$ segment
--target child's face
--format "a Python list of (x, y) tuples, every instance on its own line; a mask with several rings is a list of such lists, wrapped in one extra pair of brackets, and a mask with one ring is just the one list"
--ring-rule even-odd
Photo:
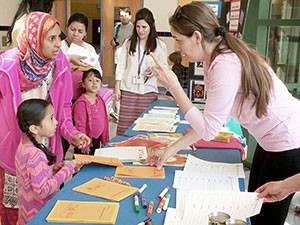
[(43, 137), (50, 137), (54, 136), (57, 127), (58, 121), (55, 119), (54, 114), (55, 112), (53, 107), (51, 104), (46, 108), (46, 112), (45, 117), (42, 121), (40, 125), (41, 126), (37, 126), (38, 128), (38, 136)]
[(84, 80), (83, 83), (83, 87), (85, 88), (86, 92), (87, 93), (96, 94), (99, 90), (101, 86), (101, 79), (100, 79), (96, 77), (95, 76), (93, 72), (90, 72)]

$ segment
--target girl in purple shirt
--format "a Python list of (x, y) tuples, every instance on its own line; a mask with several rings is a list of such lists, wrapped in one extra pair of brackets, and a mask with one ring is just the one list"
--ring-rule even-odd
[(75, 127), (80, 131), (84, 131), (88, 137), (92, 139), (92, 143), (81, 149), (75, 147), (74, 153), (81, 153), (93, 155), (95, 151), (95, 149), (105, 145), (109, 140), (108, 120), (107, 115), (105, 104), (101, 97), (98, 93), (101, 86), (102, 77), (97, 69), (91, 69), (84, 72), (82, 78), (82, 86), (86, 92), (77, 99), (72, 108), (73, 117), (75, 121)]
[[(272, 69), (257, 52), (240, 39), (229, 34), (224, 27), (220, 26), (215, 14), (206, 4), (199, 2), (192, 2), (181, 7), (179, 6), (169, 20), (172, 35), (176, 42), (176, 46), (182, 56), (187, 58), (192, 62), (202, 61), (204, 66), (204, 80), (207, 92), (207, 98), (204, 112), (199, 111), (185, 94), (175, 74), (159, 62), (156, 57), (152, 54), (156, 64), (152, 69), (160, 82), (170, 91), (191, 125), (193, 130), (169, 147), (155, 152), (148, 157), (147, 161), (161, 169), (164, 162), (175, 153), (200, 139), (211, 140), (217, 135), (229, 116), (234, 118), (254, 136), (258, 143), (252, 165), (248, 190), (252, 192), (265, 183), (271, 181), (281, 180), (300, 172), (300, 102), (291, 95), (283, 83), (276, 75)], [(280, 202), (264, 204), (259, 215), (251, 217), (251, 225), (269, 224), (276, 225), (283, 225), (287, 214), (292, 195)]]

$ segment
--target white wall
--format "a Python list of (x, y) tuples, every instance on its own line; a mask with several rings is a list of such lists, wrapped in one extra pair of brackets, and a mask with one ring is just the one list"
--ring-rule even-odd
[(20, 0), (0, 0), (0, 6), (1, 4), (0, 11), (0, 26), (10, 26), (11, 23), (18, 7), (20, 2)]
[[(162, 32), (170, 32), (170, 29), (168, 21), (169, 17), (172, 15), (176, 8), (178, 4), (178, 0), (144, 0), (144, 7), (149, 8), (152, 12), (154, 16), (157, 31)], [(173, 38), (171, 37), (163, 37), (159, 38), (162, 40), (166, 43), (168, 50), (168, 54), (172, 53), (175, 49), (175, 42)]]

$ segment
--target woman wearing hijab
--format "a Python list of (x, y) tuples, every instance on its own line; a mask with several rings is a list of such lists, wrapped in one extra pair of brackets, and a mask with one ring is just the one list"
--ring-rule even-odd
[(11, 49), (0, 55), (0, 121), (1, 125), (0, 134), (0, 209), (1, 225), (15, 224), (17, 220), (17, 186), (15, 176), (16, 169), (14, 164), (17, 147), (22, 138), (21, 133), (16, 120), (16, 111), (18, 106), (25, 100), (33, 98), (39, 98), (51, 101), (55, 109), (55, 115), (59, 124), (55, 136), (49, 139), (44, 140), (44, 144), (57, 156), (56, 167), (58, 167), (63, 158), (63, 152), (60, 140), (62, 136), (72, 144), (81, 148), (90, 143), (90, 139), (86, 135), (76, 130), (72, 123), (71, 114), (72, 85), (70, 64), (60, 49), (61, 46), (59, 22), (51, 15), (41, 12), (32, 12), (26, 16), (24, 29), (19, 34), (17, 38), (18, 47)]

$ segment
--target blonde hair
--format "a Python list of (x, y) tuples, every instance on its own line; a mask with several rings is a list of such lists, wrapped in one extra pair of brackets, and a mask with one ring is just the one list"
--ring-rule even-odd
[(242, 67), (242, 72), (241, 87), (243, 92), (241, 100), (239, 116), (241, 113), (242, 107), (245, 99), (249, 98), (252, 93), (255, 97), (254, 104), (251, 106), (256, 108), (256, 116), (260, 118), (267, 115), (267, 105), (269, 104), (271, 92), (273, 88), (273, 84), (271, 76), (268, 70), (266, 62), (258, 52), (243, 41), (228, 33), (225, 28), (220, 26), (218, 21), (215, 15), (209, 6), (201, 2), (193, 2), (180, 7), (180, 5), (169, 19), (170, 26), (179, 33), (186, 36), (191, 37), (195, 31), (199, 31), (203, 37), (202, 45), (216, 41), (222, 36), (220, 41), (212, 55), (212, 62), (217, 55), (233, 52), (239, 57)]

